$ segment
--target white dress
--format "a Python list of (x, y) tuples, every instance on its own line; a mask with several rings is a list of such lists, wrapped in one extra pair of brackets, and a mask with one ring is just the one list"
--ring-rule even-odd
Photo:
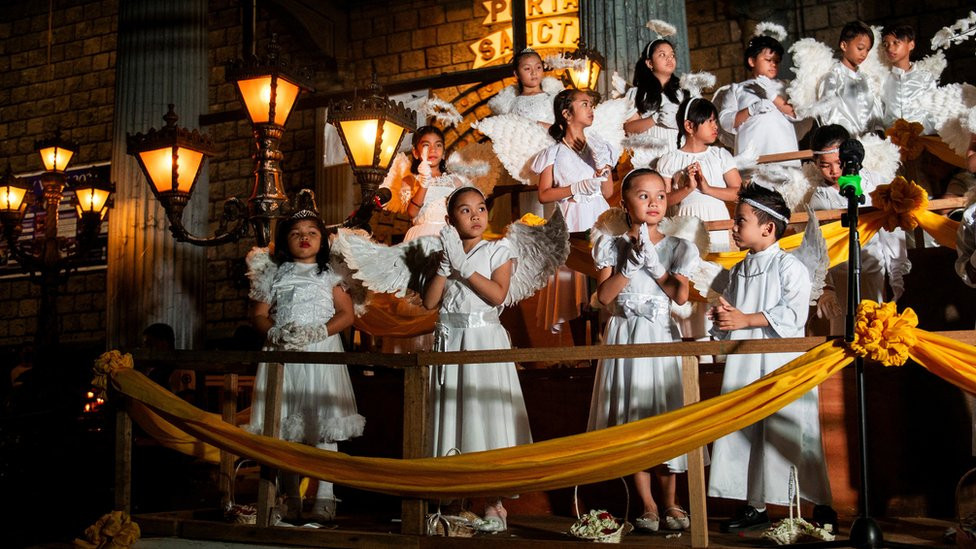
[[(719, 122), (724, 131), (735, 135), (735, 155), (739, 154), (751, 147), (753, 153), (761, 155), (798, 151), (798, 146), (796, 132), (793, 125), (794, 120), (775, 108), (767, 112), (749, 116), (737, 129), (734, 124), (736, 114), (763, 99), (772, 101), (776, 97), (767, 97), (766, 89), (782, 90), (783, 86), (782, 82), (763, 77), (759, 77), (732, 84), (724, 96), (722, 103), (719, 107)], [(799, 160), (780, 164), (799, 167)]]
[[(661, 93), (661, 103), (657, 110), (640, 113), (641, 119), (654, 118), (655, 125), (642, 133), (659, 140), (670, 150), (678, 149), (677, 140), (679, 133), (677, 126), (677, 112), (681, 101), (686, 95), (685, 90), (679, 90), (678, 103), (671, 101), (666, 94)], [(654, 159), (635, 159), (634, 167), (651, 166)], [(637, 87), (632, 87), (627, 90), (625, 95), (633, 104), (636, 100)]]
[[(596, 371), (587, 430), (591, 431), (643, 419), (682, 407), (684, 403), (682, 387), (681, 364), (679, 357), (646, 358), (601, 360)], [(640, 269), (608, 308), (611, 314), (604, 333), (604, 344), (631, 344), (669, 342), (681, 340), (678, 330), (669, 313), (671, 300), (646, 269)], [(652, 253), (657, 253), (661, 262), (670, 272), (687, 276), (699, 252), (690, 242), (667, 235), (653, 247)], [(593, 255), (597, 268), (612, 267), (616, 273), (629, 255), (632, 244), (627, 234), (619, 236), (603, 236), (594, 244)], [(687, 471), (687, 458), (683, 455), (666, 462), (671, 473)]]
[[(724, 175), (728, 172), (736, 169), (734, 159), (728, 151), (720, 147), (708, 146), (705, 151), (697, 153), (687, 152), (677, 149), (662, 156), (658, 163), (658, 171), (663, 177), (673, 179), (675, 175), (694, 162), (699, 162), (704, 176), (710, 185), (716, 187), (726, 187)], [(706, 195), (695, 188), (678, 204), (669, 209), (669, 215), (680, 215), (693, 216), (705, 221), (727, 220), (731, 218), (726, 202), (714, 197)], [(729, 231), (709, 231), (709, 252), (729, 251), (730, 247)]]
[[(553, 187), (566, 187), (577, 181), (596, 177), (596, 168), (613, 163), (610, 145), (594, 136), (590, 136), (582, 153), (578, 153), (561, 142), (551, 146), (538, 154), (533, 161), (532, 170), (541, 174), (549, 165), (553, 167)], [(580, 316), (581, 307), (589, 301), (589, 292), (586, 276), (562, 265), (540, 294), (537, 312), (537, 324), (555, 333), (560, 331), (563, 324)], [(601, 192), (594, 195), (559, 200), (557, 204), (563, 213), (569, 232), (579, 232), (591, 229), (597, 219), (609, 206)]]
[[(430, 388), (431, 416), (431, 456), (445, 456), (453, 447), (467, 453), (532, 443), (530, 427), (517, 373), (513, 363), (432, 366)], [(500, 307), (491, 306), (455, 274), (447, 280), (435, 332), (435, 351), (461, 351), (511, 348), (510, 337), (499, 321)], [(494, 270), (514, 257), (506, 239), (491, 242), (482, 240), (467, 255), (467, 262), (475, 262), (477, 272), (489, 278)]]
[[(907, 248), (906, 235), (900, 227), (891, 232), (881, 229), (861, 250), (861, 275), (860, 279), (861, 299), (869, 299), (881, 303), (885, 298), (885, 277), (888, 276), (896, 300), (900, 297), (904, 289), (904, 275), (910, 271), (911, 264), (907, 257)], [(847, 198), (840, 195), (839, 189), (821, 183), (813, 192), (809, 204), (814, 210), (847, 209)], [(846, 261), (835, 266), (828, 271), (827, 280), (828, 285), (833, 286), (841, 309), (846, 313), (848, 281), (848, 265)], [(881, 178), (872, 172), (862, 171), (862, 188), (866, 200), (863, 206), (868, 207), (872, 205), (870, 194), (880, 183)], [(830, 319), (831, 335), (840, 335), (844, 333), (846, 319), (843, 314)]]
[(838, 124), (846, 128), (853, 137), (882, 128), (882, 111), (880, 97), (871, 91), (868, 82), (868, 78), (863, 72), (850, 69), (838, 60), (820, 81), (817, 88), (817, 102), (829, 102), (827, 112), (817, 117), (821, 125)]
[[(801, 497), (816, 504), (829, 504), (831, 500), (820, 430), (818, 389), (814, 389), (764, 420), (714, 441), (708, 495), (745, 501), (760, 509), (767, 503), (785, 505), (789, 503), (789, 468), (796, 465), (801, 489)], [(786, 253), (775, 243), (763, 251), (749, 254), (731, 270), (729, 284), (724, 294), (725, 300), (745, 313), (763, 312), (770, 326), (725, 332), (713, 327), (713, 335), (719, 339), (734, 340), (802, 337), (808, 313), (811, 288), (808, 271), (798, 260)], [(722, 394), (734, 391), (773, 371), (803, 353), (768, 353), (728, 356), (723, 378)]]
[[(281, 403), (281, 438), (318, 446), (361, 436), (365, 425), (365, 418), (357, 413), (356, 400), (346, 365), (285, 363)], [(270, 304), (275, 327), (292, 323), (302, 326), (322, 326), (335, 315), (332, 291), (341, 279), (330, 271), (319, 273), (317, 264), (286, 262), (279, 266), (272, 277), (252, 282), (250, 297), (254, 300)], [(263, 427), (267, 365), (262, 363), (258, 366), (248, 431), (261, 434)], [(339, 334), (334, 334), (321, 341), (309, 345), (303, 350), (317, 352), (344, 351)]]
[(413, 225), (404, 236), (404, 242), (424, 236), (437, 235), (446, 224), (446, 199), (455, 189), (465, 185), (471, 185), (470, 181), (462, 175), (447, 173), (430, 179), (423, 204), (418, 213), (413, 219)]

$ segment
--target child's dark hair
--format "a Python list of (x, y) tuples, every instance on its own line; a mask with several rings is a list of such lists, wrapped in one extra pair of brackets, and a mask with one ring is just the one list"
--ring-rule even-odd
[[(444, 143), (445, 137), (443, 132), (440, 128), (430, 125), (419, 127), (414, 133), (410, 141), (414, 150), (424, 136), (432, 133), (436, 134)], [(410, 172), (413, 174), (418, 174), (418, 167), (423, 159), (411, 155), (411, 163)], [(443, 154), (439, 164), (439, 169), (442, 174), (447, 173), (447, 167), (445, 157)]]
[(648, 168), (636, 168), (627, 173), (624, 177), (621, 183), (621, 195), (625, 194), (631, 187), (638, 178), (647, 175), (651, 175), (656, 176), (663, 181), (663, 177), (655, 170)]
[(890, 35), (898, 39), (907, 42), (915, 41), (915, 32), (913, 26), (901, 24), (902, 25), (889, 25), (884, 27), (881, 34), (883, 38)]
[(849, 42), (862, 35), (868, 36), (870, 47), (873, 47), (874, 43), (874, 34), (871, 28), (866, 23), (856, 20), (845, 24), (841, 31), (840, 35), (839, 42)]
[(751, 58), (754, 62), (763, 51), (769, 50), (782, 59), (784, 53), (784, 49), (781, 43), (773, 37), (766, 35), (762, 35), (751, 38), (744, 52), (744, 62), (746, 70), (751, 70), (749, 62)]
[(566, 133), (568, 126), (568, 122), (566, 118), (563, 114), (563, 110), (571, 110), (575, 95), (581, 93), (589, 96), (594, 105), (599, 101), (599, 95), (588, 90), (580, 90), (573, 88), (561, 90), (556, 96), (553, 101), (554, 123), (549, 127), (548, 132), (552, 138), (558, 141), (562, 140)]
[(484, 200), (485, 198), (484, 193), (476, 187), (472, 186), (463, 186), (452, 192), (447, 198), (446, 209), (448, 216), (451, 216), (453, 210), (461, 196), (462, 196), (470, 192), (474, 192), (480, 195)]
[(288, 246), (288, 236), (290, 232), (298, 222), (308, 220), (313, 222), (321, 233), (321, 245), (316, 257), (319, 273), (329, 270), (330, 249), (328, 241), (328, 234), (324, 223), (320, 217), (311, 215), (306, 217), (293, 217), (283, 218), (278, 221), (274, 241), (274, 252), (271, 259), (278, 265), (295, 260), (290, 253)]
[(712, 118), (718, 119), (718, 111), (714, 104), (708, 100), (700, 97), (687, 97), (680, 105), (676, 117), (676, 121), (679, 132), (677, 139), (677, 145), (680, 149), (682, 145), (682, 140), (685, 136), (685, 121), (690, 121), (695, 130), (702, 124)]
[(679, 95), (680, 85), (678, 77), (672, 74), (665, 85), (662, 85), (647, 63), (652, 57), (655, 51), (663, 45), (669, 45), (674, 49), (670, 41), (662, 38), (655, 40), (647, 45), (635, 65), (633, 84), (636, 88), (635, 105), (640, 114), (656, 111), (661, 105), (663, 95), (674, 103), (680, 103)]
[(824, 151), (838, 146), (845, 141), (850, 138), (850, 134), (843, 126), (836, 124), (822, 126), (816, 130), (811, 139), (811, 147), (813, 151)]
[(522, 84), (518, 77), (517, 73), (520, 60), (525, 57), (533, 55), (539, 58), (541, 63), (543, 62), (540, 54), (534, 50), (526, 48), (512, 56), (511, 64), (512, 70), (516, 78), (516, 85), (519, 93), (521, 94), (522, 90)]
[[(791, 211), (780, 193), (758, 184), (750, 184), (741, 186), (738, 194), (739, 202), (743, 202), (748, 199), (772, 210), (786, 219), (790, 219)], [(763, 209), (752, 207), (760, 224), (773, 223), (775, 228), (775, 239), (780, 239), (786, 230), (788, 223), (771, 215)]]

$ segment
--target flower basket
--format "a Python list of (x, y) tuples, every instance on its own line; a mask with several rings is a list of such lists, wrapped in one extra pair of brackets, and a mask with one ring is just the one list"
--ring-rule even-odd
[[(439, 500), (437, 511), (433, 513), (428, 513), (425, 518), (426, 536), (456, 537), (465, 538), (473, 537), (476, 532), (475, 524), (480, 520), (478, 516), (468, 511), (462, 511), (456, 515), (442, 514), (441, 504)], [(451, 448), (445, 456), (459, 455), (461, 451), (457, 448)]]
[(629, 508), (629, 490), (625, 479), (621, 478), (626, 492), (626, 505), (623, 519), (615, 517), (606, 510), (592, 510), (581, 516), (579, 511), (578, 486), (574, 488), (574, 508), (578, 520), (571, 527), (569, 533), (577, 538), (602, 543), (620, 543), (623, 537), (632, 531), (634, 527), (627, 519)]
[[(790, 469), (789, 489), (790, 495), (789, 518), (780, 520), (762, 533), (762, 538), (769, 539), (779, 545), (790, 545), (805, 541), (834, 541), (834, 535), (827, 529), (814, 526), (800, 516), (800, 494), (797, 471), (792, 465)], [(794, 517), (794, 505), (797, 510)]]
[(251, 460), (242, 460), (234, 467), (234, 474), (231, 480), (230, 485), (229, 501), (224, 511), (224, 519), (229, 522), (237, 524), (248, 525), (256, 525), (257, 519), (257, 509), (255, 505), (239, 504), (235, 502), (236, 479), (242, 465)]

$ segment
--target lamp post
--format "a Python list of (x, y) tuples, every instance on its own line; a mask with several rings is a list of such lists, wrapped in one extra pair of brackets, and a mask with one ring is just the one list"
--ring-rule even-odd
[(58, 237), (59, 210), (67, 183), (66, 167), (78, 149), (77, 145), (64, 139), (59, 132), (51, 139), (37, 141), (35, 145), (45, 169), (40, 178), (43, 195), (44, 216), (43, 221), (44, 232), (39, 251), (32, 245), (23, 245), (18, 241), (31, 187), (28, 182), (18, 181), (8, 169), (0, 186), (0, 221), (9, 252), (34, 281), (41, 285), (41, 301), (35, 338), (39, 347), (57, 344), (59, 337), (59, 327), (57, 321), (57, 307), (60, 285), (64, 283), (71, 270), (77, 266), (97, 239), (102, 220), (106, 213), (113, 188), (110, 183), (98, 180), (92, 175), (80, 177), (70, 185), (76, 196), (76, 207), (81, 225), (75, 248), (66, 254), (62, 254), (62, 244)]
[(400, 102), (395, 102), (382, 95), (374, 76), (367, 96), (354, 96), (352, 100), (336, 100), (329, 105), (329, 120), (336, 128), (350, 164), (361, 190), (361, 203), (353, 224), (361, 226), (366, 225), (376, 204), (375, 198), (376, 190), (384, 179), (406, 132), (416, 130), (415, 113)]
[(570, 85), (579, 90), (595, 90), (597, 87), (598, 80), (602, 67), (606, 65), (606, 61), (603, 55), (598, 51), (587, 47), (582, 40), (578, 43), (578, 48), (574, 51), (564, 55), (566, 59), (576, 61), (575, 66), (568, 68), (565, 74)]

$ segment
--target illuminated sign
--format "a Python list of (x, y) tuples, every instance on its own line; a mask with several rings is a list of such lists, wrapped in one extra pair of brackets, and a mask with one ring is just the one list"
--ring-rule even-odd
[[(535, 49), (575, 49), (579, 39), (578, 0), (526, 0), (527, 45)], [(510, 25), (506, 28), (492, 33), (469, 45), (475, 56), (473, 68), (478, 68), (500, 60), (513, 54), (513, 32)], [(486, 0), (483, 4), (488, 13), (483, 22), (486, 27), (502, 23), (511, 23), (511, 12), (509, 0)]]

